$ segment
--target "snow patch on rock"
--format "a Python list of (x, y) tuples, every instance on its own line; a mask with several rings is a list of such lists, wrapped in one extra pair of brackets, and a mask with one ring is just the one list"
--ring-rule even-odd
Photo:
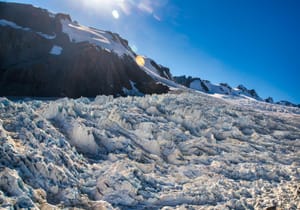
[(15, 29), (18, 29), (26, 31), (30, 31), (31, 29), (29, 28), (20, 26), (15, 23), (14, 22), (3, 19), (0, 19), (0, 26), (7, 26), (11, 27)]
[(54, 35), (56, 34), (52, 35), (45, 34), (41, 32), (36, 32), (36, 33), (46, 39), (47, 39), (51, 40), (56, 38), (56, 35)]
[[(33, 30), (27, 27), (24, 27), (20, 26), (15, 23), (14, 22), (3, 19), (0, 19), (0, 26), (6, 26), (11, 27), (15, 29), (26, 31), (31, 31)], [(46, 39), (54, 39), (56, 38), (56, 34), (52, 35), (45, 34), (41, 32), (34, 32), (37, 34), (42, 37)]]
[(131, 81), (130, 80), (131, 89), (128, 89), (124, 87), (123, 87), (122, 91), (123, 89), (123, 93), (129, 96), (143, 96), (144, 94), (139, 91), (135, 86), (135, 83)]
[(62, 47), (55, 45), (51, 48), (51, 49), (49, 53), (53, 55), (60, 55), (62, 53), (63, 49)]

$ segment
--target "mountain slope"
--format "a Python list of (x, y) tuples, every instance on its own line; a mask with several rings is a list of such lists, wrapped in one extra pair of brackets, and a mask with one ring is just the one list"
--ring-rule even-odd
[[(87, 96), (89, 97), (101, 94), (112, 95), (126, 95), (129, 90), (138, 90), (139, 94), (158, 93), (164, 93), (168, 91), (168, 87), (157, 82), (139, 66), (135, 62), (135, 54), (130, 48), (127, 41), (123, 39), (117, 34), (93, 28), (83, 26), (71, 20), (70, 16), (62, 14), (51, 14), (46, 10), (23, 4), (9, 3), (0, 2), (0, 26), (1, 30), (0, 39), (1, 50), (0, 51), (0, 95), (29, 96), (54, 96), (59, 97), (63, 96), (74, 97)], [(160, 66), (154, 62), (152, 68), (161, 73), (162, 77), (170, 76), (168, 69)]]

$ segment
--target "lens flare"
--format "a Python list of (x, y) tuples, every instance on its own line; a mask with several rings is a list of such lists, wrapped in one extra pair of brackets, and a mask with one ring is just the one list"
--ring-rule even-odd
[(136, 45), (134, 44), (130, 44), (130, 48), (134, 51), (133, 52), (137, 53), (138, 51), (138, 49)]
[(143, 57), (144, 56), (137, 55), (139, 56), (136, 56), (135, 60), (138, 65), (142, 67), (143, 66), (145, 65), (145, 61)]
[(112, 16), (116, 19), (120, 18), (119, 17), (119, 12), (117, 10), (113, 10), (112, 12)]

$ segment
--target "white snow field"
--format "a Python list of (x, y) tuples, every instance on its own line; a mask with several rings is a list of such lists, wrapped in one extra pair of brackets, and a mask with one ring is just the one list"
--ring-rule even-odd
[(5, 98), (0, 98), (0, 209), (7, 209), (60, 209), (74, 207), (78, 209), (237, 209), (300, 209), (300, 109), (262, 103), (254, 100), (222, 99), (195, 92), (178, 91), (169, 94), (140, 97), (113, 98), (108, 96), (99, 96), (94, 99), (82, 98), (78, 99), (40, 100), (27, 99), (11, 101)]

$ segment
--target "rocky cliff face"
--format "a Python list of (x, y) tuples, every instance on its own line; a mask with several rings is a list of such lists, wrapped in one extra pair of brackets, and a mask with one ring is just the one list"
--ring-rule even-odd
[(0, 44), (1, 48), (0, 53), (0, 95), (5, 96), (35, 96), (58, 97), (64, 96), (73, 97), (85, 96), (90, 97), (101, 94), (110, 95), (126, 95), (128, 90), (136, 90), (140, 94), (163, 93), (168, 92), (168, 87), (158, 83), (149, 75), (142, 70), (135, 62), (135, 55), (130, 48), (127, 41), (123, 39), (117, 34), (92, 28), (82, 26), (72, 21), (69, 15), (61, 14), (54, 15), (45, 10), (28, 5), (12, 3), (8, 3), (0, 2), (0, 25), (1, 29), (0, 38)]

